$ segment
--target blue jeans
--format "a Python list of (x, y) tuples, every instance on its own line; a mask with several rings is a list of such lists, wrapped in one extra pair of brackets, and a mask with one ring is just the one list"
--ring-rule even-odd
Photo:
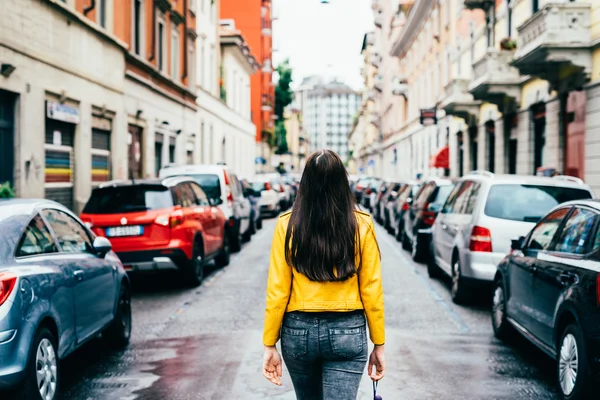
[(286, 314), (282, 325), (281, 338), (282, 355), (292, 380), (297, 400), (349, 400), (356, 399), (361, 378), (368, 359), (368, 350), (365, 315), (362, 310), (352, 312), (319, 312), (315, 313), (293, 312)]

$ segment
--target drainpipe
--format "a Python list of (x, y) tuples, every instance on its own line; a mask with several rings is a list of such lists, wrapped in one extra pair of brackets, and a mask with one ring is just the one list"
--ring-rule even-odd
[(83, 12), (84, 16), (88, 16), (86, 15), (93, 10), (94, 10), (96, 3), (96, 1), (95, 0), (91, 0), (90, 5), (88, 7), (84, 8)]

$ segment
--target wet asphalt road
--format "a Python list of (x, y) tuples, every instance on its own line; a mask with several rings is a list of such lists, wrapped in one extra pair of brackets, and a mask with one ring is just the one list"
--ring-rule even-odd
[[(131, 346), (124, 352), (111, 352), (99, 339), (90, 343), (62, 363), (62, 398), (72, 400), (106, 399), (189, 400), (214, 399), (295, 399), (288, 374), (284, 372), (284, 386), (280, 388), (269, 384), (260, 373), (262, 351), (261, 336), (266, 278), (274, 220), (269, 220), (242, 252), (232, 257), (231, 265), (221, 270), (211, 269), (211, 276), (198, 289), (185, 289), (180, 286), (176, 276), (163, 275), (134, 280), (133, 318), (134, 326)], [(425, 266), (413, 263), (397, 242), (381, 229), (377, 229), (382, 256), (386, 310), (387, 334), (386, 352), (388, 371), (379, 391), (385, 400), (425, 399), (558, 399), (554, 381), (555, 363), (523, 340), (516, 340), (508, 346), (494, 339), (489, 319), (489, 302), (486, 295), (472, 307), (455, 306), (450, 299), (448, 282), (429, 281)], [(370, 382), (365, 377), (359, 399), (372, 399)]]

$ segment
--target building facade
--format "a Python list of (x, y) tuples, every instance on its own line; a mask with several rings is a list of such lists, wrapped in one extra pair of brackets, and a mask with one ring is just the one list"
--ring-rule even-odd
[(328, 148), (339, 154), (343, 161), (347, 162), (349, 157), (348, 142), (348, 137), (352, 127), (353, 120), (360, 106), (360, 96), (350, 87), (340, 82), (334, 81), (326, 83), (321, 79), (312, 79), (310, 87), (303, 87), (303, 92), (300, 96), (305, 96), (302, 115), (303, 121), (303, 128), (308, 138), (310, 152)]
[(260, 71), (251, 77), (251, 104), (252, 120), (256, 128), (255, 140), (256, 144), (256, 157), (263, 163), (269, 164), (271, 153), (270, 142), (275, 133), (273, 116), (274, 94), (272, 55), (272, 37), (273, 33), (272, 24), (272, 2), (268, 0), (256, 1), (220, 0), (220, 18), (226, 20), (234, 20), (236, 28), (240, 30), (247, 42), (252, 54), (260, 66)]

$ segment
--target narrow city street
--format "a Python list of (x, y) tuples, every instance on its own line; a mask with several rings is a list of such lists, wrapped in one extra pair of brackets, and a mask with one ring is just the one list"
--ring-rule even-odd
[[(265, 221), (264, 227), (240, 253), (232, 257), (231, 265), (222, 270), (214, 270), (200, 287), (192, 290), (181, 288), (175, 276), (163, 275), (134, 280), (133, 316), (134, 320), (132, 344), (125, 352), (111, 352), (97, 339), (63, 362), (61, 398), (76, 400), (99, 399), (148, 399), (152, 400), (207, 399), (295, 399), (288, 374), (284, 371), (284, 387), (276, 387), (265, 380), (260, 373), (262, 350), (261, 338), (266, 280), (271, 239), (275, 220)], [(472, 307), (458, 307), (450, 300), (448, 284), (428, 279), (425, 265), (415, 264), (392, 237), (378, 227), (378, 238), (382, 253), (387, 323), (387, 375), (380, 385), (380, 392), (384, 399), (557, 399), (554, 383), (554, 363), (530, 345), (518, 339), (509, 347), (493, 338), (489, 317), (489, 302), (483, 298)], [(359, 399), (372, 399), (371, 384), (365, 376)]]

